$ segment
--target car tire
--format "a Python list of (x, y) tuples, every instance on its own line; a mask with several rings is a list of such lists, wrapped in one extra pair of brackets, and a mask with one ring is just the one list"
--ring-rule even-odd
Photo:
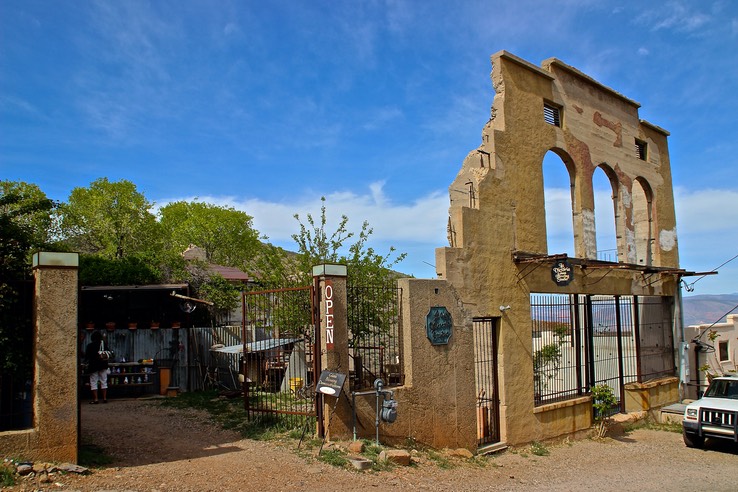
[(690, 448), (702, 448), (704, 445), (704, 436), (700, 436), (695, 433), (684, 431), (683, 434), (683, 439), (686, 446)]

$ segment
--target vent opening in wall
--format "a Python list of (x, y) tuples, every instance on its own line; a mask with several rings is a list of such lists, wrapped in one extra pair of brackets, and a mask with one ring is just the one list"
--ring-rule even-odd
[(647, 158), (647, 146), (646, 142), (636, 139), (635, 142), (635, 148), (637, 157), (641, 160), (646, 160)]
[(545, 122), (554, 126), (561, 127), (561, 108), (550, 103), (544, 102), (544, 118)]

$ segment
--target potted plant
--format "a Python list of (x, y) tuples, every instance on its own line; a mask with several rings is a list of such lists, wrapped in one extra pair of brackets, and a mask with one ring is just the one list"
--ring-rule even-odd
[(132, 331), (137, 329), (137, 322), (129, 322), (128, 325), (128, 329)]
[(161, 324), (157, 321), (151, 321), (150, 324), (150, 329), (154, 330), (159, 329), (160, 325)]
[(171, 323), (171, 327), (174, 329), (179, 329), (181, 325), (179, 321), (174, 321)]
[(93, 331), (95, 327), (95, 323), (92, 321), (88, 321), (86, 324), (86, 330), (91, 331)]
[(116, 323), (112, 321), (108, 321), (110, 322), (106, 322), (105, 326), (107, 331), (114, 331), (116, 327)]

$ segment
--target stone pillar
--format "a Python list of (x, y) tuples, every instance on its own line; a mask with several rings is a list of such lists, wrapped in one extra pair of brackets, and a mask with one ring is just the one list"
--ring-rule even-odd
[(323, 264), (313, 267), (313, 276), (318, 286), (318, 310), (320, 317), (320, 349), (322, 370), (345, 374), (346, 378), (338, 402), (331, 396), (323, 395), (322, 415), (324, 428), (328, 439), (337, 438), (349, 438), (352, 434), (351, 422), (352, 416), (350, 404), (349, 385), (349, 365), (347, 303), (347, 270), (345, 265)]
[(35, 280), (35, 330), (34, 425), (37, 436), (37, 449), (31, 450), (31, 454), (47, 460), (76, 462), (78, 447), (78, 272), (78, 253), (39, 252), (32, 257)]

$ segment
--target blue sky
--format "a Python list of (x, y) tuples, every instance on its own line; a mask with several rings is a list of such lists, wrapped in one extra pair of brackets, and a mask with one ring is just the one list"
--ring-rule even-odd
[[(101, 177), (132, 180), (148, 199), (160, 205), (176, 199), (199, 199), (242, 209), (254, 217), (254, 227), (278, 244), (291, 248), (290, 235), (298, 230), (292, 214), (318, 213), (321, 196), (326, 196), (328, 212), (335, 223), (345, 213), (356, 231), (365, 219), (374, 227), (373, 246), (382, 253), (390, 244), (409, 254), (399, 270), (421, 277), (434, 277), (434, 248), (446, 245), (447, 190), (467, 153), (476, 148), (492, 102), (490, 54), (505, 49), (535, 64), (555, 56), (641, 104), (640, 117), (671, 132), (669, 141), (676, 202), (681, 267), (694, 271), (711, 270), (738, 253), (738, 2), (730, 0), (661, 2), (580, 0), (538, 1), (383, 1), (62, 1), (0, 0), (0, 178), (36, 183), (53, 199), (66, 200), (71, 190)], [(738, 259), (695, 284), (694, 295), (738, 292)]]

